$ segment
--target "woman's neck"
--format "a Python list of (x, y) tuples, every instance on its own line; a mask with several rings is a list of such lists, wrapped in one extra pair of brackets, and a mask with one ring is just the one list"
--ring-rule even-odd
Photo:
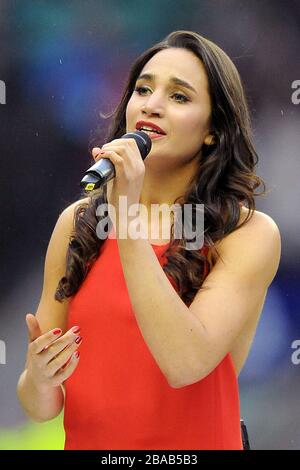
[(162, 172), (162, 171), (154, 173), (150, 168), (146, 168), (145, 177), (144, 176), (143, 186), (140, 197), (140, 204), (143, 204), (146, 208), (150, 210), (152, 204), (166, 204), (171, 207), (175, 200), (184, 196), (189, 186), (197, 168), (195, 168), (195, 159), (189, 164), (179, 169), (177, 167), (173, 172), (169, 170)]

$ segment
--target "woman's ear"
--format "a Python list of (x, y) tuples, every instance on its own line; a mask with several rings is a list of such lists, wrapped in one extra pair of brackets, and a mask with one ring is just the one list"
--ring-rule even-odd
[(211, 134), (207, 135), (204, 139), (204, 144), (209, 145), (211, 145), (215, 143), (215, 140), (213, 135)]

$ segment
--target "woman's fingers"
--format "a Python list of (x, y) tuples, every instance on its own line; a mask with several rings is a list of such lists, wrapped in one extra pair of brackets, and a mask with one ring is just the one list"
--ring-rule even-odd
[(29, 345), (33, 353), (38, 354), (43, 353), (47, 362), (56, 354), (74, 340), (76, 336), (79, 331), (79, 327), (73, 327), (61, 337), (62, 331), (60, 328), (55, 328), (37, 338), (34, 342)]
[(69, 346), (66, 348), (51, 360), (47, 365), (47, 373), (49, 377), (53, 377), (59, 370), (63, 368), (67, 361), (71, 358), (72, 354), (76, 352), (77, 348), (79, 347), (82, 342), (82, 338), (78, 336), (79, 340), (78, 342), (74, 342)]
[(37, 319), (34, 314), (28, 313), (25, 318), (26, 324), (27, 324), (28, 336), (28, 341), (31, 342), (37, 339), (42, 333)]
[(124, 151), (123, 147), (110, 145), (108, 148), (104, 148), (106, 147), (104, 146), (109, 144), (105, 144), (101, 149), (97, 147), (93, 148), (92, 151), (93, 158), (97, 161), (98, 159), (106, 157), (104, 156), (107, 155), (111, 156), (110, 155), (114, 158), (116, 157), (117, 161), (123, 161), (123, 158), (119, 155)]
[(106, 149), (102, 149), (95, 157), (95, 161), (97, 161), (102, 158), (107, 158), (111, 160), (114, 164), (117, 164), (124, 163), (124, 159), (117, 153), (117, 148), (112, 148), (105, 150)]
[[(73, 354), (77, 351), (82, 339), (78, 334), (81, 329), (77, 326), (73, 327), (63, 335), (62, 328), (55, 328), (41, 335), (41, 330), (38, 322), (33, 314), (26, 314), (26, 320), (28, 331), (28, 336), (29, 340), (27, 360), (26, 365), (28, 372), (31, 376), (34, 383), (40, 386), (41, 385), (53, 384), (53, 376), (58, 373), (62, 372), (66, 375), (61, 375), (61, 380), (65, 380), (73, 371), (78, 361), (76, 356), (72, 360)], [(54, 384), (59, 384), (57, 377)]]
[(61, 335), (62, 331), (60, 328), (55, 328), (40, 336), (34, 341), (29, 345), (30, 348), (33, 353), (38, 354), (44, 350), (46, 348)]
[(98, 147), (94, 147), (92, 150), (92, 155), (95, 160), (95, 158), (100, 152), (102, 150)]
[(79, 330), (75, 330), (75, 332), (71, 330), (69, 330), (69, 331), (59, 338), (53, 342), (43, 350), (42, 350), (40, 354), (43, 360), (43, 364), (48, 364), (52, 359), (73, 343), (74, 343), (78, 335)]
[(54, 375), (52, 379), (53, 383), (54, 386), (62, 384), (65, 380), (69, 378), (76, 368), (79, 362), (79, 359), (80, 355), (79, 351), (75, 351), (72, 355), (69, 361), (65, 366), (64, 368), (60, 370)]

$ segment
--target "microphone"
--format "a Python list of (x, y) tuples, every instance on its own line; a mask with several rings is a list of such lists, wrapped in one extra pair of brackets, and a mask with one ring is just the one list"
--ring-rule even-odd
[[(113, 164), (108, 158), (103, 158), (99, 160), (85, 172), (85, 175), (81, 181), (79, 186), (85, 187), (85, 190), (90, 191), (98, 188), (105, 184), (110, 180), (115, 177), (115, 169)], [(152, 147), (152, 143), (151, 139), (146, 132), (140, 131), (135, 131), (124, 134), (121, 138), (134, 138), (141, 154), (141, 158), (144, 160), (149, 153)]]

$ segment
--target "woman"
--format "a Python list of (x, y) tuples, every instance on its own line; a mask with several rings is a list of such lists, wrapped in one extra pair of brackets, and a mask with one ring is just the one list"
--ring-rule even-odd
[[(58, 415), (64, 407), (65, 449), (242, 449), (238, 385), (237, 377), (247, 358), (268, 289), (277, 271), (280, 258), (280, 235), (277, 225), (268, 215), (255, 210), (254, 191), (263, 181), (253, 173), (258, 158), (251, 140), (250, 120), (245, 96), (238, 72), (229, 57), (214, 43), (192, 31), (175, 31), (141, 55), (133, 65), (121, 101), (115, 112), (105, 145), (95, 136), (92, 145), (93, 159), (108, 158), (115, 165), (116, 175), (103, 189), (97, 190), (63, 210), (54, 229), (46, 255), (43, 292), (36, 314), (26, 316), (29, 338), (27, 361), (18, 385), (18, 396), (26, 412), (36, 421), (46, 421)], [(169, 208), (176, 202), (181, 208), (190, 203), (195, 210), (204, 203), (204, 245), (199, 249), (187, 249), (186, 233), (182, 229), (180, 237), (173, 237), (180, 218), (170, 214), (156, 221), (149, 215), (153, 204), (166, 204)], [(123, 134), (143, 129), (152, 138), (152, 150), (143, 162), (134, 139), (122, 139)], [(145, 209), (131, 216), (120, 203), (121, 196), (126, 198), (128, 208), (136, 203)], [(98, 223), (113, 221), (102, 225), (109, 235), (104, 241), (97, 236)], [(107, 217), (97, 209), (107, 202), (114, 208)], [(162, 222), (173, 222), (168, 238), (162, 233)], [(131, 235), (129, 225), (141, 228), (137, 239)], [(158, 236), (153, 239), (151, 229), (158, 229)]]

